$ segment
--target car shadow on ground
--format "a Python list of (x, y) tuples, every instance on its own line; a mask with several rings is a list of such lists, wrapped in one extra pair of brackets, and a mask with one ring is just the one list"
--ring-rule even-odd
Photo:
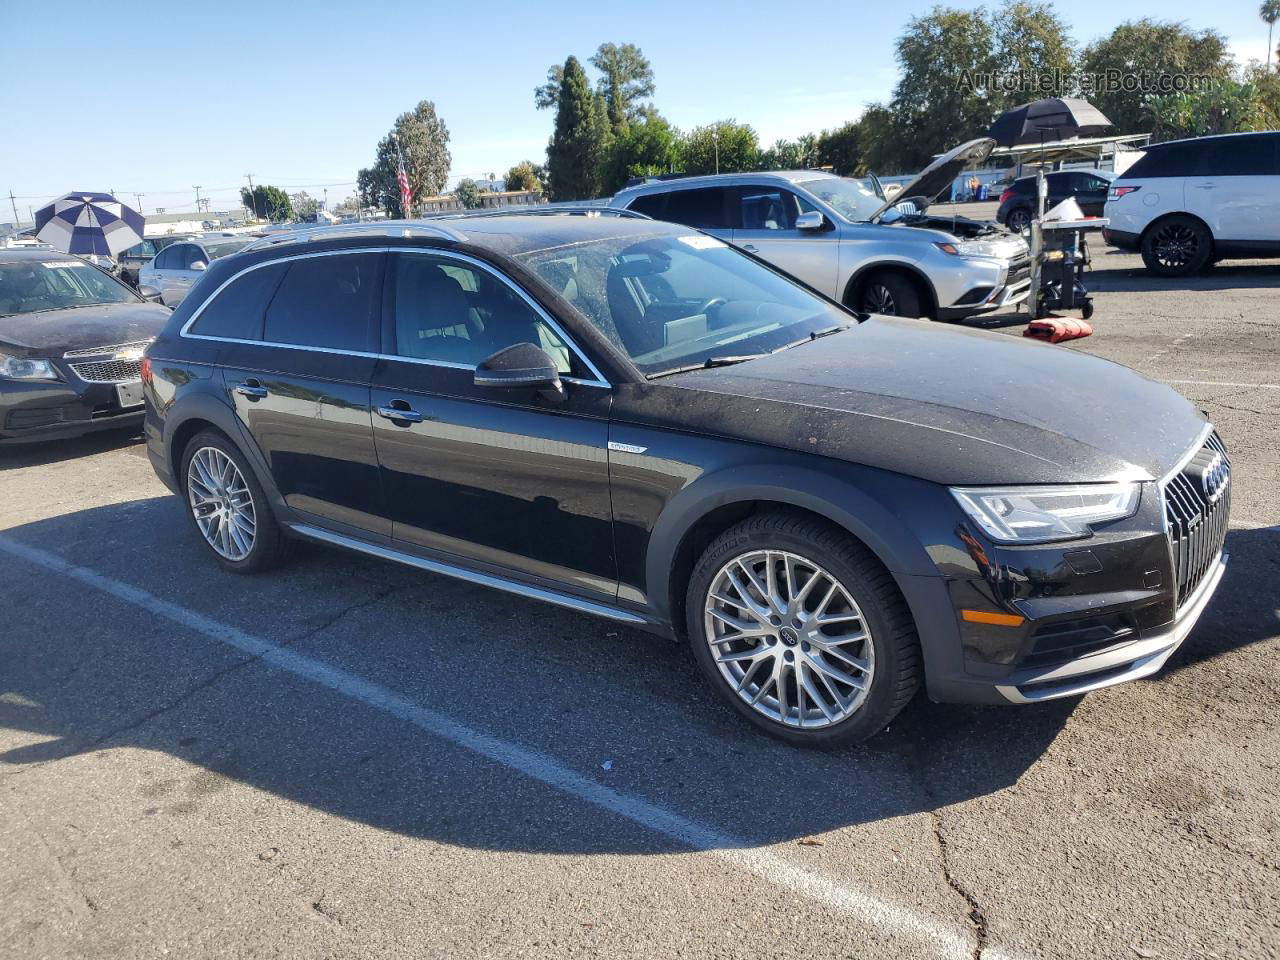
[(106, 430), (76, 438), (48, 440), (28, 443), (0, 445), (0, 471), (48, 465), (141, 444), (143, 439), (140, 428)]
[(1151, 274), (1139, 265), (1136, 269), (1132, 257), (1119, 252), (1094, 256), (1091, 270), (1085, 274), (1084, 283), (1091, 293), (1122, 292), (1162, 292), (1187, 293), (1258, 289), (1272, 290), (1280, 285), (1280, 261), (1223, 261), (1195, 275), (1184, 277), (1163, 277)]
[[(795, 750), (752, 731), (706, 690), (683, 646), (573, 614), (426, 574), (321, 548), (306, 549), (297, 564), (262, 577), (244, 578), (218, 571), (188, 535), (160, 535), (182, 520), (176, 498), (156, 498), (65, 515), (7, 531), (8, 540), (56, 551), (59, 544), (97, 542), (100, 529), (137, 531), (137, 540), (66, 558), (102, 572), (155, 569), (155, 578), (141, 585), (163, 599), (183, 603), (178, 577), (191, 577), (216, 619), (348, 671), (471, 728), (539, 752), (565, 767), (721, 832), (727, 845), (761, 846), (945, 807), (1008, 788), (1026, 774), (1056, 739), (1078, 702), (1070, 699), (1027, 708), (964, 708), (916, 699), (887, 731), (860, 748), (832, 751)], [(0, 771), (128, 747), (169, 754), (204, 769), (183, 776), (136, 773), (133, 815), (187, 815), (232, 781), (314, 809), (401, 834), (477, 848), (558, 853), (652, 853), (686, 849), (678, 842), (619, 821), (380, 711), (268, 665), (0, 550), (0, 574), (26, 616), (0, 635), (0, 723), (20, 744), (0, 753)], [(1204, 652), (1191, 642), (1180, 666), (1276, 630), (1249, 576), (1231, 576), (1221, 592), (1258, 621), (1214, 632)], [(272, 631), (315, 589), (342, 603), (317, 629)], [(429, 636), (431, 624), (457, 623), (475, 622), (455, 640)], [(1247, 556), (1254, 547), (1233, 534), (1232, 548)]]

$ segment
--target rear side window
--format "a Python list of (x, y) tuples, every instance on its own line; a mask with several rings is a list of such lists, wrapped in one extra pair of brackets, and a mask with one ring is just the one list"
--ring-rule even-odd
[(1197, 176), (1202, 173), (1203, 146), (1195, 141), (1151, 148), (1123, 173), (1119, 179), (1140, 179)]
[(263, 330), (263, 318), (268, 305), (287, 269), (287, 264), (276, 263), (253, 270), (235, 279), (226, 287), (203, 309), (190, 331), (196, 335), (242, 340), (261, 340)]
[(664, 215), (668, 194), (663, 193), (639, 196), (629, 205), (629, 209), (642, 213), (654, 219), (665, 219)]
[(1205, 142), (1204, 176), (1263, 176), (1280, 174), (1280, 164), (1277, 147), (1280, 142), (1280, 136), (1268, 135), (1255, 135), (1216, 139)]
[(670, 192), (663, 219), (697, 228), (730, 228), (729, 202), (734, 192), (727, 188), (702, 188)]
[(275, 343), (372, 353), (376, 331), (376, 316), (380, 303), (381, 270), (385, 258), (383, 254), (369, 253), (309, 257), (292, 261), (266, 312), (263, 339)]

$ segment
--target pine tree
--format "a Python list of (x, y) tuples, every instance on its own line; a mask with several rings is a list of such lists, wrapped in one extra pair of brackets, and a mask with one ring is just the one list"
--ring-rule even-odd
[(549, 188), (552, 199), (558, 201), (594, 198), (599, 195), (601, 188), (602, 166), (606, 151), (609, 125), (603, 97), (593, 93), (584, 69), (576, 57), (571, 56), (565, 61), (557, 104), (555, 130), (548, 149)]

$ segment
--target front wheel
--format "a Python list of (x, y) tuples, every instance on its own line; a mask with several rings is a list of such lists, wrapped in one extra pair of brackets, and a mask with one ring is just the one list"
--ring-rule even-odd
[(858, 309), (865, 313), (914, 318), (922, 317), (920, 298), (914, 285), (907, 277), (895, 272), (874, 273), (863, 285)]
[(870, 552), (838, 528), (805, 516), (780, 513), (755, 516), (726, 531), (709, 546), (693, 572), (686, 603), (687, 627), (694, 655), (708, 680), (736, 711), (770, 734), (797, 745), (838, 746), (861, 742), (883, 729), (917, 692), (921, 673), (919, 645), (911, 617), (892, 577)]

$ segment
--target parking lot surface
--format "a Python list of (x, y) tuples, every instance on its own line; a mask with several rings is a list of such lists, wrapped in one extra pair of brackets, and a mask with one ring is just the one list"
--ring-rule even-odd
[[(116, 435), (0, 452), (0, 900), (0, 956), (13, 957), (1137, 957), (1278, 957), (1280, 948), (1280, 265), (1231, 261), (1186, 282), (1148, 278), (1133, 255), (1098, 253), (1090, 280), (1098, 295), (1094, 337), (1052, 349), (1084, 349), (1166, 382), (1207, 410), (1232, 451), (1235, 484), (1228, 574), (1200, 624), (1162, 673), (1149, 680), (1036, 707), (978, 709), (917, 703), (862, 749), (825, 753), (792, 749), (748, 730), (703, 687), (687, 649), (613, 624), (338, 551), (305, 546), (292, 565), (254, 579), (221, 573), (153, 472), (137, 439)], [(1026, 314), (974, 322), (1018, 336)]]

